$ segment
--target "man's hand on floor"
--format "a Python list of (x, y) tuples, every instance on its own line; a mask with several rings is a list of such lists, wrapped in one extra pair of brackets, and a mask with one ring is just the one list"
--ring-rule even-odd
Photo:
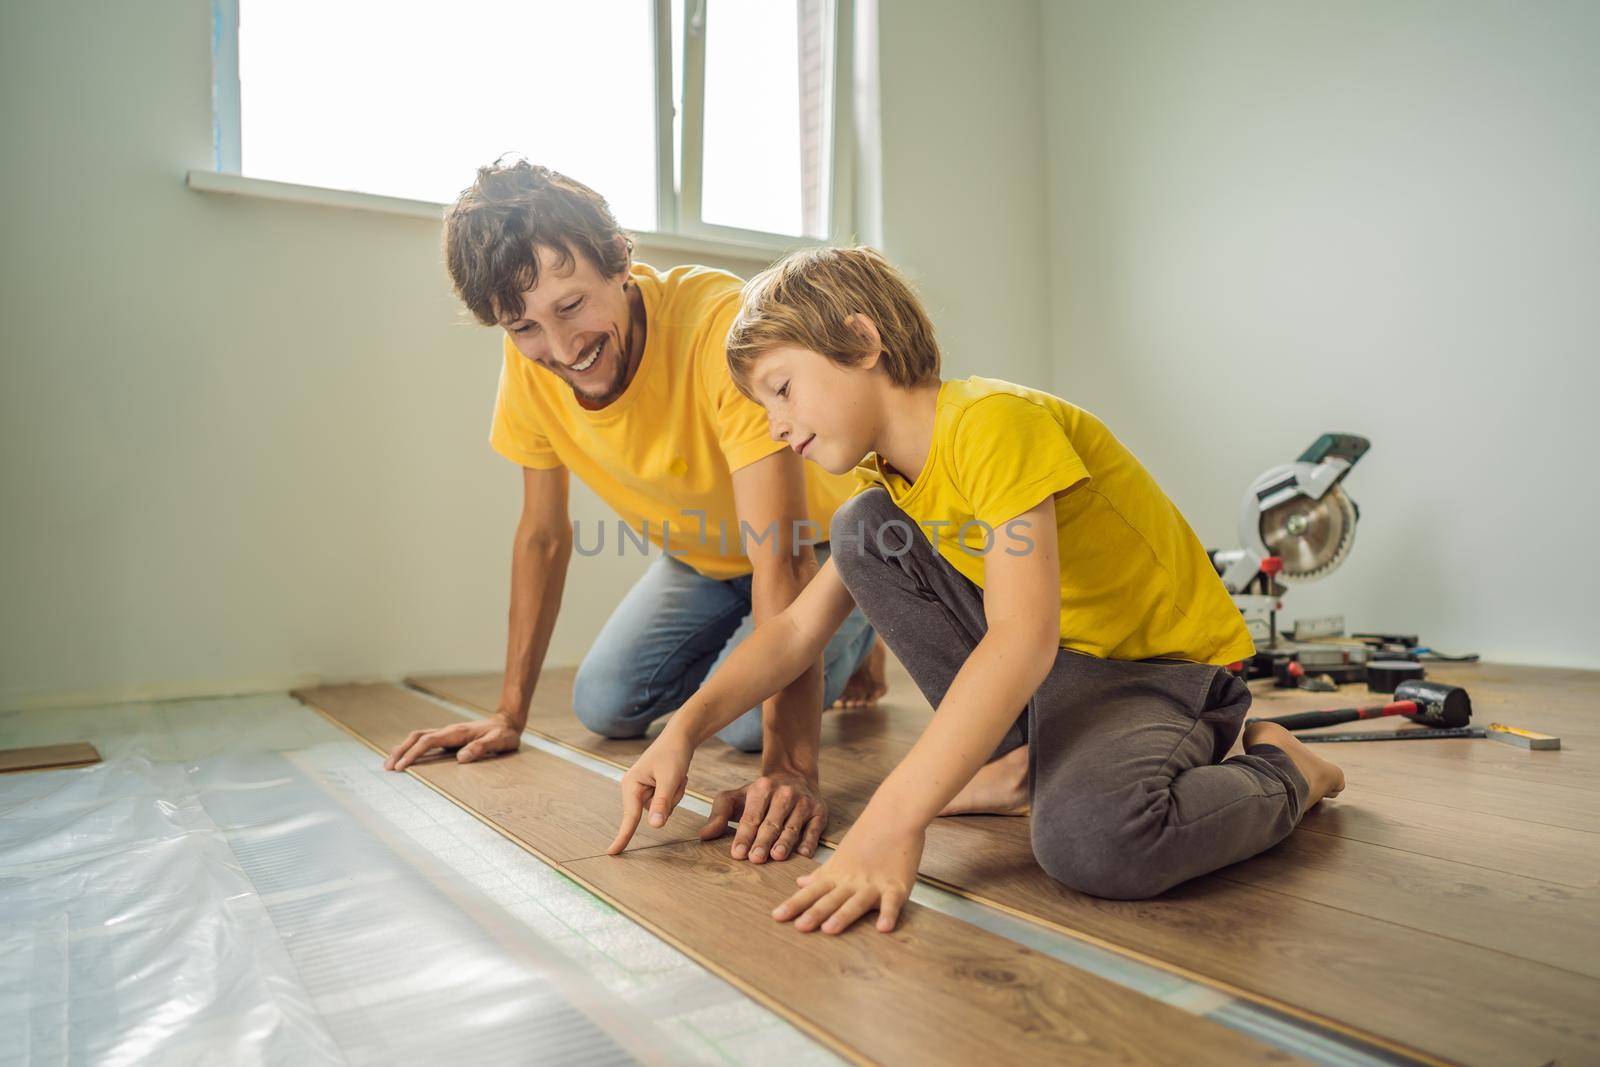
[(769, 858), (781, 862), (796, 853), (808, 857), (814, 854), (828, 821), (828, 809), (816, 781), (799, 774), (783, 772), (764, 775), (747, 786), (717, 794), (708, 821), (700, 833), (701, 839), (709, 841), (721, 836), (729, 821), (738, 820), (738, 825), (731, 849), (732, 857), (762, 864)]
[(516, 751), (520, 743), (520, 731), (498, 715), (483, 719), (456, 723), (439, 729), (413, 731), (390, 752), (384, 764), (386, 770), (403, 771), (421, 757), (436, 749), (458, 749), (456, 757), (459, 762), (468, 763), (489, 755)]

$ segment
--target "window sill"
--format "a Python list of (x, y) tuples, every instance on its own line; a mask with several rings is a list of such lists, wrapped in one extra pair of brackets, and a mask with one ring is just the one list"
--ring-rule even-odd
[[(186, 183), (189, 188), (204, 193), (243, 196), (319, 206), (407, 216), (439, 223), (446, 208), (444, 204), (375, 194), (274, 181), (224, 172), (192, 169), (187, 172)], [(648, 248), (690, 255), (710, 255), (764, 266), (793, 248), (818, 244), (806, 238), (737, 240), (696, 235), (630, 230), (637, 243)]]

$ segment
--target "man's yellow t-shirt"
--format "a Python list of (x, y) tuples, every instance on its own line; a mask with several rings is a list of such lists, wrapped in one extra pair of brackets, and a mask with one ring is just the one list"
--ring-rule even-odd
[(857, 470), (857, 491), (881, 484), (955, 569), (981, 588), (984, 584), (985, 551), (1025, 551), (1025, 543), (1007, 537), (1007, 524), (1053, 494), (1059, 547), (1061, 647), (1112, 660), (1167, 658), (1223, 665), (1251, 657), (1255, 649), (1241, 616), (1188, 523), (1140, 462), (1095, 416), (1053, 395), (1002, 381), (975, 377), (943, 382), (937, 400), (933, 443), (923, 471), (912, 484), (871, 453)]
[[(740, 279), (723, 271), (689, 265), (660, 272), (641, 263), (629, 269), (644, 303), (648, 337), (640, 365), (623, 395), (602, 410), (581, 408), (568, 384), (521, 355), (507, 335), (490, 439), (493, 449), (524, 467), (546, 469), (565, 466), (611, 506), (630, 530), (578, 531), (578, 545), (606, 556), (636, 550), (639, 531), (708, 578), (727, 579), (751, 573), (735, 505), (730, 474), (787, 446), (771, 437), (764, 409), (738, 392), (727, 370), (726, 337), (739, 307)], [(806, 463), (808, 516), (818, 530), (802, 529), (800, 535), (825, 541), (833, 511), (849, 495), (851, 480)], [(747, 531), (745, 545), (749, 552), (772, 551), (774, 540), (766, 530)]]

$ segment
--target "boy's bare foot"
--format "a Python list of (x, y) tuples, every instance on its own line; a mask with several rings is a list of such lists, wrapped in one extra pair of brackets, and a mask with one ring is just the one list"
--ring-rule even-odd
[(833, 704), (833, 708), (847, 708), (871, 706), (887, 693), (886, 672), (887, 648), (881, 637), (875, 637), (872, 649), (848, 681), (841, 695)]
[(1282, 750), (1305, 778), (1309, 787), (1307, 810), (1324, 798), (1336, 797), (1345, 788), (1345, 776), (1340, 768), (1319, 756), (1284, 727), (1276, 723), (1256, 722), (1245, 725), (1244, 742), (1246, 749), (1255, 744), (1271, 744)]
[(1028, 796), (1028, 749), (1025, 745), (983, 766), (954, 799), (940, 812), (940, 816), (967, 814), (1025, 815), (1030, 811)]

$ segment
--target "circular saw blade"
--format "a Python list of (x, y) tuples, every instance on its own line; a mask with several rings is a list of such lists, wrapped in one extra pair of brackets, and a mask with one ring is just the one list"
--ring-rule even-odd
[(1283, 560), (1283, 578), (1305, 581), (1323, 577), (1342, 563), (1353, 543), (1357, 514), (1353, 504), (1337, 485), (1324, 494), (1320, 500), (1297, 496), (1262, 513), (1260, 517), (1260, 531), (1263, 542), (1271, 552)]

